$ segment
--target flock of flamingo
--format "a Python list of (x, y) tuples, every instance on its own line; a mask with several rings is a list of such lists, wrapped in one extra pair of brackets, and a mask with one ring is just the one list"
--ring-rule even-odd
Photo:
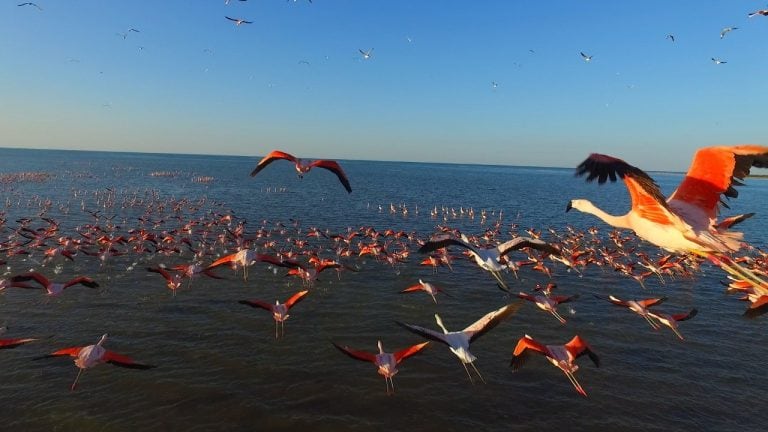
[[(471, 382), (475, 382), (471, 370), (484, 383), (470, 345), (529, 302), (564, 324), (567, 320), (557, 311), (558, 305), (577, 300), (579, 295), (557, 295), (554, 281), (531, 292), (513, 293), (503, 275), (529, 269), (550, 276), (552, 266), (563, 266), (581, 273), (588, 266), (608, 267), (641, 283), (648, 277), (690, 277), (706, 261), (726, 271), (728, 290), (748, 303), (747, 315), (755, 316), (768, 311), (768, 253), (746, 244), (742, 233), (730, 230), (752, 213), (720, 219), (720, 208), (738, 195), (736, 188), (753, 167), (768, 168), (768, 146), (742, 145), (699, 148), (681, 185), (666, 199), (653, 179), (640, 169), (614, 157), (594, 153), (576, 168), (576, 175), (600, 182), (623, 180), (631, 198), (631, 210), (623, 216), (609, 215), (585, 199), (571, 199), (566, 208), (592, 214), (615, 229), (604, 239), (599, 229), (558, 231), (550, 229), (551, 241), (542, 240), (542, 232), (530, 228), (521, 236), (514, 228), (506, 233), (500, 219), (481, 235), (469, 235), (446, 225), (438, 225), (435, 233), (426, 238), (402, 231), (378, 231), (372, 227), (348, 228), (346, 232), (335, 233), (313, 227), (304, 230), (294, 224), (264, 222), (254, 231), (247, 231), (245, 221), (226, 211), (212, 211), (195, 218), (183, 218), (183, 213), (198, 210), (204, 203), (185, 200), (163, 201), (157, 196), (118, 196), (113, 189), (93, 194), (103, 208), (122, 206), (142, 211), (134, 227), (119, 226), (99, 211), (82, 208), (93, 220), (77, 227), (74, 233), (61, 232), (60, 223), (45, 214), (51, 202), (40, 203), (44, 209), (37, 217), (17, 219), (15, 228), (0, 218), (0, 228), (11, 234), (0, 246), (9, 266), (22, 257), (36, 257), (39, 268), (0, 279), (0, 291), (41, 289), (49, 296), (58, 296), (75, 287), (96, 289), (101, 286), (92, 276), (80, 275), (54, 280), (45, 267), (48, 262), (71, 263), (85, 255), (103, 267), (120, 256), (143, 257), (148, 273), (158, 274), (173, 295), (200, 277), (226, 279), (226, 267), (240, 272), (247, 284), (250, 268), (260, 262), (275, 272), (284, 269), (286, 276), (298, 277), (303, 287), (284, 300), (243, 299), (238, 303), (270, 312), (275, 324), (275, 339), (283, 338), (290, 310), (309, 295), (321, 272), (332, 270), (339, 274), (358, 271), (357, 257), (370, 256), (378, 263), (395, 267), (406, 264), (416, 244), (421, 266), (450, 267), (457, 257), (450, 250), (462, 250), (464, 258), (492, 276), (491, 282), (510, 295), (509, 303), (484, 315), (461, 330), (449, 331), (439, 314), (433, 315), (439, 330), (416, 324), (397, 322), (400, 327), (428, 340), (389, 353), (378, 340), (378, 351), (370, 352), (334, 341), (333, 346), (352, 359), (373, 363), (385, 380), (387, 394), (394, 393), (393, 377), (402, 361), (421, 352), (431, 341), (443, 344), (458, 358)], [(565, 374), (579, 395), (588, 395), (574, 375), (579, 367), (576, 360), (585, 355), (598, 367), (601, 361), (593, 347), (578, 334), (563, 344), (545, 344), (525, 334), (512, 350), (510, 365), (516, 371), (532, 353), (540, 354)], [(108, 336), (104, 334), (95, 344), (63, 348), (35, 358), (72, 357), (79, 372), (70, 389), (74, 391), (83, 371), (103, 363), (134, 369), (149, 369), (155, 367), (103, 348)], [(666, 325), (682, 340), (678, 323), (695, 317), (697, 309), (670, 314), (655, 309), (665, 298), (623, 299), (611, 295), (598, 298), (642, 316), (654, 330)], [(251, 173), (252, 177), (277, 160), (291, 161), (300, 177), (316, 167), (332, 171), (349, 194), (352, 185), (339, 163), (331, 160), (303, 160), (276, 149), (263, 158)], [(400, 293), (424, 292), (437, 304), (441, 295), (451, 295), (432, 283), (420, 280)], [(621, 230), (631, 230), (638, 237), (665, 251), (657, 257), (624, 246), (634, 237)], [(34, 337), (0, 338), (0, 349), (14, 348), (40, 340)], [(738, 251), (748, 249), (753, 255), (735, 256)]]

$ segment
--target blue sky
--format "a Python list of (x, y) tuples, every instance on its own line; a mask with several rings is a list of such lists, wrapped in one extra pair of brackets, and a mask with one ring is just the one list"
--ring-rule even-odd
[[(768, 144), (768, 80), (768, 16), (746, 17), (749, 12), (768, 7), (766, 1), (501, 1), (247, 0), (166, 1), (38, 0), (43, 10), (3, 0), (0, 14), (0, 147), (86, 149), (259, 156), (278, 148), (301, 157), (448, 162), (573, 167), (593, 152), (611, 154), (647, 170), (685, 170), (696, 147), (746, 143)], [(250, 20), (254, 23), (237, 26), (224, 16)], [(720, 38), (723, 27), (739, 27)], [(359, 51), (374, 49), (366, 61)], [(593, 56), (590, 62), (583, 61), (580, 52)], [(728, 62), (717, 66), (710, 58)]]

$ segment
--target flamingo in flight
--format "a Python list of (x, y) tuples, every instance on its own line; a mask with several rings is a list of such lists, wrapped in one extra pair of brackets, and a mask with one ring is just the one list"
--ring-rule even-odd
[(424, 282), (419, 278), (419, 283), (404, 289), (399, 293), (407, 293), (419, 291), (423, 291), (431, 296), (435, 304), (437, 305), (436, 294), (440, 292), (444, 292), (443, 290), (429, 282)]
[[(12, 349), (27, 343), (32, 342), (38, 340), (35, 338), (0, 338), (0, 349)], [(0, 335), (6, 332), (6, 327), (0, 327)]]
[(541, 310), (551, 313), (560, 323), (565, 324), (566, 320), (557, 312), (556, 307), (560, 304), (569, 302), (578, 298), (578, 294), (571, 296), (552, 296), (547, 294), (543, 295), (533, 295), (519, 291), (518, 297), (534, 303)]
[[(378, 354), (354, 349), (347, 346), (342, 346), (334, 342), (333, 345), (343, 353), (354, 359), (373, 363), (377, 366), (379, 374), (385, 378), (386, 390), (386, 394), (394, 394), (394, 387), (393, 376), (398, 373), (397, 367), (403, 360), (416, 354), (428, 345), (430, 342), (424, 342), (420, 344), (416, 344), (393, 353), (385, 352), (381, 341), (379, 339), (378, 344)], [(390, 392), (390, 383), (391, 385), (391, 393)]]
[(244, 281), (247, 281), (248, 275), (248, 267), (258, 262), (267, 262), (274, 265), (286, 267), (287, 265), (282, 261), (272, 256), (258, 253), (254, 250), (248, 249), (244, 249), (237, 252), (218, 259), (203, 270), (207, 272), (214, 268), (224, 264), (231, 263), (237, 266), (242, 266)]
[(470, 364), (482, 382), (486, 383), (479, 371), (474, 364), (476, 358), (469, 350), (470, 344), (486, 333), (497, 325), (504, 319), (517, 311), (520, 307), (522, 303), (512, 303), (491, 312), (485, 315), (481, 318), (461, 331), (448, 331), (439, 315), (435, 313), (435, 319), (438, 326), (442, 329), (442, 333), (422, 327), (414, 325), (401, 323), (396, 321), (397, 324), (414, 333), (431, 340), (445, 344), (449, 347), (450, 351), (456, 355), (461, 362), (472, 384), (474, 381), (466, 364)]
[(693, 308), (689, 312), (677, 314), (669, 314), (658, 312), (648, 311), (648, 316), (658, 321), (662, 324), (667, 326), (677, 335), (680, 340), (684, 340), (684, 338), (679, 331), (677, 322), (687, 320), (693, 318), (698, 313), (697, 309)]
[[(61, 294), (65, 289), (79, 284), (91, 288), (98, 288), (99, 284), (89, 277), (85, 276), (79, 276), (65, 282), (55, 282), (50, 280), (39, 272), (30, 272), (12, 277), (10, 282), (24, 282), (32, 280), (38, 283), (43, 288), (44, 288), (49, 296), (56, 296)], [(24, 288), (34, 288), (30, 286), (22, 286), (17, 284), (10, 286)]]
[[(296, 293), (283, 303), (276, 301), (274, 305), (257, 299), (239, 301), (238, 303), (247, 305), (255, 308), (259, 308), (272, 312), (275, 323), (275, 338), (278, 339), (280, 335), (284, 336), (284, 323), (290, 316), (288, 313), (291, 308), (308, 294), (309, 290), (304, 290)], [(280, 329), (280, 333), (278, 333), (278, 326)]]
[(768, 167), (768, 146), (749, 145), (704, 147), (697, 150), (686, 176), (675, 191), (666, 200), (655, 182), (647, 173), (617, 158), (601, 154), (592, 154), (576, 168), (576, 176), (587, 175), (587, 181), (598, 179), (598, 183), (603, 184), (609, 179), (614, 183), (619, 177), (623, 180), (630, 194), (632, 205), (630, 212), (620, 216), (610, 215), (586, 199), (573, 199), (567, 204), (566, 211), (573, 209), (594, 215), (613, 227), (633, 230), (639, 237), (666, 250), (679, 253), (691, 253), (707, 257), (716, 256), (721, 267), (735, 276), (747, 276), (758, 285), (762, 282), (748, 270), (737, 265), (722, 254), (740, 250), (743, 234), (727, 230), (728, 226), (717, 224), (718, 204), (726, 205), (721, 199), (738, 197), (738, 191), (734, 188), (749, 174), (751, 167)]
[(352, 192), (351, 186), (346, 175), (338, 162), (331, 160), (319, 159), (321, 160), (302, 160), (292, 155), (278, 150), (274, 150), (264, 157), (250, 174), (251, 178), (259, 173), (263, 168), (275, 161), (280, 159), (287, 160), (294, 163), (299, 177), (301, 178), (306, 174), (314, 167), (324, 168), (334, 173), (347, 191), (348, 193)]
[(562, 370), (568, 378), (578, 393), (586, 397), (587, 395), (582, 387), (575, 378), (574, 374), (580, 367), (575, 363), (576, 359), (586, 354), (598, 368), (601, 362), (598, 357), (581, 337), (577, 335), (567, 343), (563, 345), (544, 345), (536, 341), (530, 335), (526, 335), (519, 340), (514, 350), (512, 359), (510, 365), (514, 370), (518, 370), (524, 364), (528, 357), (529, 353), (533, 352), (544, 355), (552, 364)]
[(108, 337), (108, 334), (104, 334), (97, 343), (93, 345), (72, 347), (59, 350), (47, 355), (36, 357), (34, 360), (53, 357), (66, 356), (75, 357), (74, 363), (79, 369), (78, 373), (70, 389), (74, 391), (82, 372), (86, 369), (94, 367), (102, 363), (107, 363), (121, 367), (135, 369), (150, 369), (155, 367), (155, 366), (138, 363), (126, 356), (107, 350), (102, 346)]
[(653, 321), (648, 308), (660, 304), (666, 300), (666, 298), (652, 298), (641, 300), (622, 300), (611, 295), (606, 299), (599, 296), (595, 295), (596, 298), (605, 300), (615, 305), (627, 308), (641, 316), (650, 324), (653, 329), (657, 330), (659, 329), (659, 325)]
[(466, 235), (462, 234), (460, 239), (449, 237), (441, 238), (425, 242), (418, 251), (420, 253), (427, 253), (453, 245), (467, 249), (477, 265), (482, 269), (490, 272), (499, 283), (502, 289), (509, 291), (501, 276), (500, 272), (507, 267), (502, 262), (502, 258), (506, 255), (513, 251), (528, 247), (536, 249), (540, 251), (554, 255), (560, 255), (560, 250), (553, 245), (541, 240), (520, 236), (490, 248), (482, 248), (476, 247), (470, 243)]

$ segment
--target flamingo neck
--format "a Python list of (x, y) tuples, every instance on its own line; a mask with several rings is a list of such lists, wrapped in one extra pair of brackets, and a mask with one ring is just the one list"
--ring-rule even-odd
[(618, 228), (631, 229), (631, 225), (629, 223), (627, 215), (617, 216), (609, 214), (596, 206), (591, 202), (587, 200), (573, 200), (573, 208), (585, 213), (592, 214), (611, 226)]

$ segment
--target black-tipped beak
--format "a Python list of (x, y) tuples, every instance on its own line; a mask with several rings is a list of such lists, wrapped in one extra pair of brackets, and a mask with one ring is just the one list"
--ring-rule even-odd
[(569, 201), (566, 207), (566, 212), (568, 212), (573, 208), (572, 203), (572, 201)]

